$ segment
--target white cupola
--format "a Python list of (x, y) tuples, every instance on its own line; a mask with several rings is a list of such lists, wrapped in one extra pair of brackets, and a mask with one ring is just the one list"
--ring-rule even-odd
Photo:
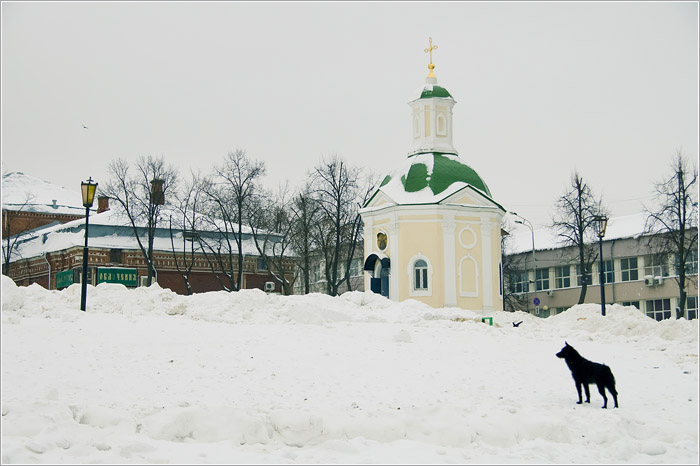
[(433, 70), (435, 66), (432, 62), (432, 51), (438, 47), (432, 44), (432, 39), (430, 39), (430, 47), (424, 50), (430, 53), (430, 63), (428, 67), (430, 71), (422, 88), (420, 96), (416, 99), (410, 102), (412, 121), (412, 136), (413, 142), (409, 157), (419, 153), (432, 152), (448, 153), (457, 155), (457, 151), (453, 144), (452, 111), (455, 101), (446, 89), (437, 85), (437, 80)]

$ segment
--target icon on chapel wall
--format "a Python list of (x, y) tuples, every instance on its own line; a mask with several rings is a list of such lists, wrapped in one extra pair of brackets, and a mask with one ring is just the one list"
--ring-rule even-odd
[(387, 235), (384, 233), (380, 232), (377, 236), (377, 244), (378, 248), (382, 251), (386, 249), (387, 243)]

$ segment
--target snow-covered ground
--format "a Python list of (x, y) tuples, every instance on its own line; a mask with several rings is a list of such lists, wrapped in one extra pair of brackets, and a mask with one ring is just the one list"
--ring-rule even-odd
[[(121, 285), (103, 284), (89, 289), (86, 313), (79, 311), (80, 285), (61, 291), (48, 291), (36, 285), (20, 289), (2, 276), (2, 463), (551, 463), (698, 463), (698, 321), (654, 321), (633, 308), (611, 306), (603, 318), (597, 305), (581, 305), (546, 320), (519, 313), (433, 309), (415, 301), (395, 303), (369, 293), (352, 292), (335, 298), (322, 295), (283, 297), (252, 290), (235, 293), (215, 292), (186, 297), (156, 287), (128, 290)], [(602, 399), (593, 386), (590, 404), (576, 405), (576, 392), (568, 368), (554, 355), (566, 341), (591, 360), (608, 363), (616, 378), (621, 408), (602, 410)], [(481, 317), (493, 317), (493, 326), (481, 322)]]

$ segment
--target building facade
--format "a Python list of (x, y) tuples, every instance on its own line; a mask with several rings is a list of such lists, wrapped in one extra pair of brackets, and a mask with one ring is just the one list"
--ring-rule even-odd
[[(81, 218), (69, 222), (37, 228), (20, 234), (12, 249), (8, 276), (21, 286), (36, 283), (49, 289), (61, 289), (81, 281), (82, 274), (85, 219)], [(195, 293), (233, 288), (229, 277), (221, 270), (234, 271), (233, 278), (237, 280), (237, 253), (216, 257), (206, 253), (200, 241), (208, 240), (213, 245), (220, 240), (218, 232), (199, 231), (194, 239), (190, 232), (170, 228), (165, 224), (155, 229), (153, 260), (156, 271), (153, 281), (180, 294), (186, 294), (188, 290), (183, 274), (187, 276), (191, 291)], [(117, 212), (110, 210), (106, 198), (101, 198), (98, 211), (89, 218), (88, 283), (95, 285), (102, 283), (120, 283), (128, 287), (144, 286), (147, 282), (148, 268), (147, 263), (139, 247), (132, 227)], [(274, 278), (258, 251), (249, 232), (242, 232), (239, 236), (243, 244), (243, 266), (242, 289), (256, 288), (271, 292), (282, 293), (282, 287)], [(285, 277), (291, 282), (294, 276), (295, 261), (291, 257), (283, 260)], [(138, 227), (139, 234), (143, 239), (145, 227)]]
[[(651, 318), (660, 320), (677, 317), (676, 310), (680, 308), (677, 261), (674, 255), (661, 253), (647, 234), (643, 234), (646, 216), (642, 214), (610, 218), (603, 244), (604, 293), (606, 304), (618, 304), (635, 307)], [(550, 231), (541, 228), (531, 234), (537, 241), (533, 251), (530, 231), (518, 234), (513, 249), (504, 259), (510, 266), (506, 279), (506, 289), (508, 296), (506, 308), (510, 310), (520, 310), (544, 317), (559, 314), (579, 302), (583, 280), (588, 284), (584, 303), (600, 303), (601, 297), (600, 282), (600, 260), (595, 261), (588, 273), (582, 273), (577, 262), (577, 249), (558, 246)], [(697, 277), (698, 272), (697, 249), (692, 254), (693, 261), (685, 266), (688, 277), (686, 285), (687, 295), (683, 317), (687, 319), (697, 318), (698, 306), (698, 294)]]

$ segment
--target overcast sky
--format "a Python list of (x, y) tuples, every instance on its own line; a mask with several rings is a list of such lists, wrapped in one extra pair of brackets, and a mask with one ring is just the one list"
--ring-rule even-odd
[(403, 161), (411, 147), (411, 124), (407, 102), (416, 98), (428, 72), (428, 37), (438, 46), (433, 56), (437, 81), (454, 95), (454, 143), (461, 158), (484, 178), (497, 202), (540, 225), (550, 221), (554, 200), (563, 193), (576, 169), (617, 216), (640, 211), (652, 197), (652, 183), (666, 173), (672, 156), (680, 149), (694, 162), (698, 156), (698, 2), (466, 3), (376, 3), (100, 2), (52, 3), (2, 2), (2, 171), (21, 171), (77, 191), (81, 181), (89, 177), (106, 184), (109, 162), (120, 157), (134, 162), (140, 156), (162, 156), (187, 176), (191, 168), (207, 173), (230, 152), (239, 148), (267, 164), (266, 184), (271, 188), (286, 178), (297, 187), (321, 159), (335, 154), (382, 177)]

